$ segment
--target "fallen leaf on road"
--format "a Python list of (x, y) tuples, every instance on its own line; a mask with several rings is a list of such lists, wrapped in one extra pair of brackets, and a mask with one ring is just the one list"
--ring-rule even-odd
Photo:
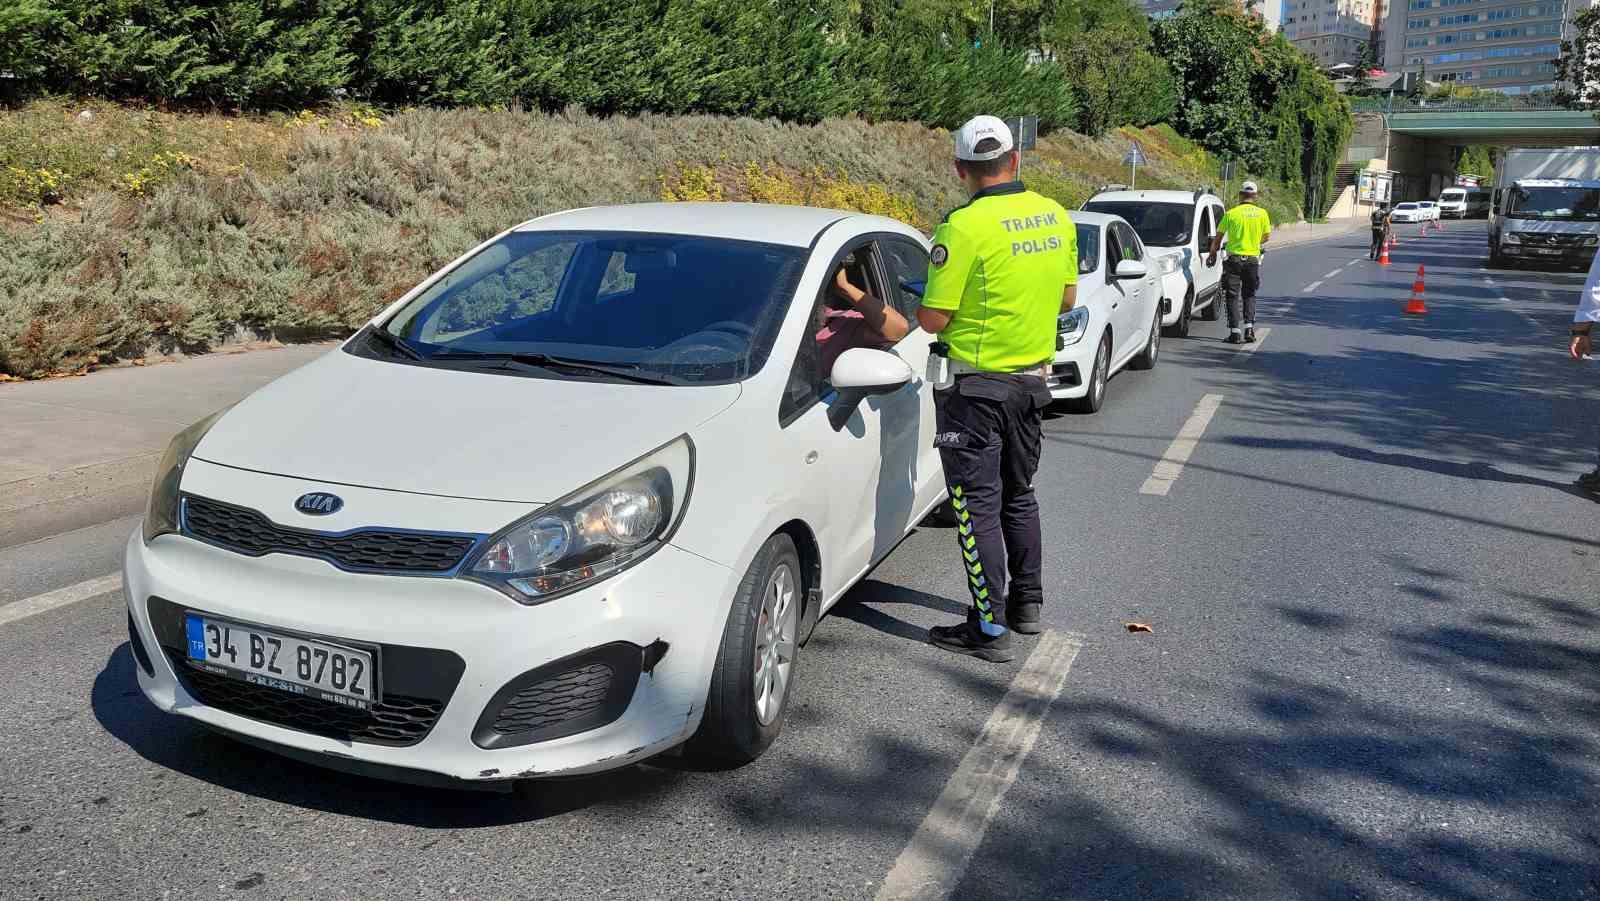
[(1124, 625), (1129, 633), (1149, 633), (1153, 634), (1153, 629), (1149, 624), (1134, 622), (1129, 622)]

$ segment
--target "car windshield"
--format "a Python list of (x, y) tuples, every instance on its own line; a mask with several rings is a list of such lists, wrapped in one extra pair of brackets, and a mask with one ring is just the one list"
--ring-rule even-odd
[(1515, 189), (1509, 193), (1509, 201), (1506, 215), (1513, 218), (1592, 221), (1600, 218), (1600, 189), (1576, 187), (1532, 187)]
[(1458, 202), (1466, 200), (1466, 193), (1463, 191), (1454, 191), (1452, 192), (1446, 192), (1442, 193), (1439, 199), (1439, 203)]
[(1414, 210), (1418, 208), (1416, 204), (1410, 203), (1401, 203), (1395, 207), (1395, 211), (1403, 211)]
[(1194, 209), (1192, 204), (1145, 201), (1104, 201), (1088, 203), (1086, 210), (1120, 216), (1130, 223), (1146, 245), (1165, 247), (1182, 246), (1188, 243), (1193, 223)]
[(745, 241), (665, 234), (535, 231), (508, 233), (447, 273), (393, 315), (369, 344), (389, 358), (424, 364), (512, 369), (549, 377), (612, 378), (685, 384), (738, 381), (756, 372), (766, 359), (804, 266), (805, 250)]
[(1080, 275), (1095, 273), (1099, 267), (1099, 227), (1094, 225), (1079, 223), (1075, 223), (1078, 258), (1078, 270)]

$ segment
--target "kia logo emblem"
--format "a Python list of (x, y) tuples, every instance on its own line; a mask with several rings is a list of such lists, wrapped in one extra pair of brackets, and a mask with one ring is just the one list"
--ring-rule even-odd
[(325, 493), (309, 493), (299, 497), (295, 502), (294, 506), (296, 510), (304, 514), (316, 516), (324, 516), (338, 512), (343, 507), (343, 500), (336, 495)]

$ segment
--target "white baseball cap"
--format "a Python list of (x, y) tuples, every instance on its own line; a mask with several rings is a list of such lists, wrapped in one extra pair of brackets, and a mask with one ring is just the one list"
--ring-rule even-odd
[(1240, 188), (1240, 192), (1246, 194), (1254, 194), (1258, 193), (1258, 188), (1255, 182), (1251, 181), (1244, 181)]
[[(980, 115), (971, 119), (960, 128), (955, 137), (955, 155), (957, 159), (967, 161), (987, 161), (996, 159), (1011, 151), (1014, 146), (1013, 136), (1007, 124), (1000, 118), (988, 115)], [(976, 147), (986, 139), (999, 141), (998, 148), (979, 152)]]

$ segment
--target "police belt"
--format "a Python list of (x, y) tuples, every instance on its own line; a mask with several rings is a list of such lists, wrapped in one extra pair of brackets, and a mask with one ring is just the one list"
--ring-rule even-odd
[(1043, 378), (1048, 377), (1050, 370), (1050, 363), (1046, 362), (1022, 369), (1012, 370), (997, 370), (981, 369), (963, 361), (955, 360), (950, 360), (951, 373), (955, 377), (974, 375), (1018, 375), (1035, 376)]

